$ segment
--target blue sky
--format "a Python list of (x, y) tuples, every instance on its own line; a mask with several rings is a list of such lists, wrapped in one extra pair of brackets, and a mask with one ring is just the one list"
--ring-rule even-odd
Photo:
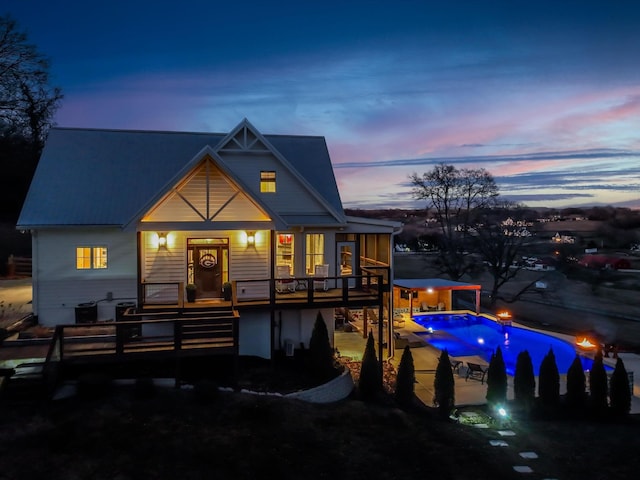
[(245, 117), (264, 134), (323, 135), (326, 139), (345, 208), (420, 208), (425, 204), (411, 200), (408, 176), (414, 172), (422, 174), (442, 162), (468, 168), (484, 168), (494, 175), (503, 196), (533, 207), (610, 205), (640, 208), (640, 2), (633, 0), (583, 1), (347, 1), (163, 1), (113, 0), (106, 2), (5, 0), (0, 6), (0, 14), (10, 14), (52, 64), (53, 83), (61, 87), (65, 97), (55, 119), (59, 126), (72, 127), (228, 132)]

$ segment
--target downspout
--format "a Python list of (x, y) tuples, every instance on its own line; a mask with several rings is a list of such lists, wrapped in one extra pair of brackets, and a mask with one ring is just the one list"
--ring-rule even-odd
[(403, 226), (401, 226), (391, 234), (390, 250), (390, 258), (389, 281), (388, 279), (389, 287), (389, 293), (388, 306), (389, 318), (388, 322), (389, 326), (388, 331), (388, 337), (387, 341), (388, 347), (387, 351), (388, 353), (388, 360), (394, 357), (395, 351), (395, 347), (393, 325), (394, 306), (393, 302), (394, 282), (394, 237), (403, 232)]

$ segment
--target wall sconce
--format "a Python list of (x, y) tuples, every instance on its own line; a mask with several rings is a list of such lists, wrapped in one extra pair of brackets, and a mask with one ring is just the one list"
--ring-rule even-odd
[(255, 246), (255, 232), (251, 231), (246, 232), (247, 244), (248, 247), (252, 247)]
[(158, 250), (167, 248), (167, 238), (166, 233), (158, 233)]

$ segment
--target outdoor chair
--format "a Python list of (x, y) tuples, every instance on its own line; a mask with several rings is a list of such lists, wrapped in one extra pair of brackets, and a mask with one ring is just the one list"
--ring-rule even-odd
[(459, 360), (453, 359), (450, 358), (451, 367), (453, 372), (459, 374), (460, 372), (460, 367), (461, 367), (463, 362)]
[(316, 265), (314, 274), (313, 283), (313, 290), (319, 290), (328, 291), (328, 282), (327, 280), (329, 267), (328, 263), (323, 265)]
[(474, 363), (470, 362), (467, 362), (468, 369), (466, 375), (465, 380), (472, 379), (480, 381), (483, 383), (488, 370), (488, 368), (479, 364)]
[(275, 284), (276, 292), (280, 293), (284, 293), (295, 292), (295, 280), (291, 277), (290, 272), (290, 267), (287, 265), (280, 265), (276, 267), (276, 280)]

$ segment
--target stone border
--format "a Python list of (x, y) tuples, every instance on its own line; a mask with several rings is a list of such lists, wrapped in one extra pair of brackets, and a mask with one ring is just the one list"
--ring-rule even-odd
[(341, 375), (322, 385), (303, 391), (291, 393), (283, 396), (286, 398), (297, 399), (312, 403), (333, 403), (345, 399), (350, 395), (354, 388), (354, 384), (350, 369), (346, 367)]

